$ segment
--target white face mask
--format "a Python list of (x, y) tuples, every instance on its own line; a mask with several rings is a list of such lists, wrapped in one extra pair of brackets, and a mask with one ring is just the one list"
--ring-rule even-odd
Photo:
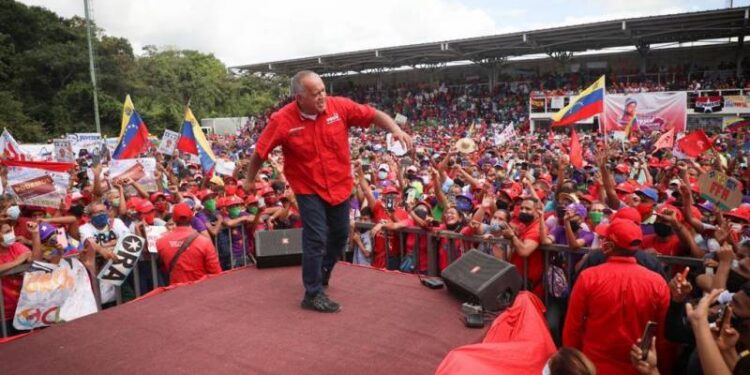
[(431, 179), (432, 178), (428, 175), (424, 175), (420, 177), (422, 180), (423, 184), (427, 185), (428, 184), (430, 183)]
[(7, 233), (2, 235), (2, 239), (3, 245), (5, 245), (7, 247), (11, 245), (16, 242), (16, 238), (14, 233), (12, 232)]

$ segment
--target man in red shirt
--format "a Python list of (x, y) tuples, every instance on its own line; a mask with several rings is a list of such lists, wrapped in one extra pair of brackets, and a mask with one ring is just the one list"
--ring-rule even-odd
[(543, 266), (543, 253), (537, 250), (541, 242), (540, 237), (540, 224), (542, 219), (536, 213), (537, 200), (533, 198), (526, 198), (521, 203), (518, 216), (511, 221), (512, 227), (506, 227), (502, 232), (503, 237), (509, 240), (509, 244), (511, 252), (509, 261), (514, 264), (521, 275), (524, 275), (524, 264), (527, 259), (528, 268), (527, 270), (528, 282), (528, 288), (538, 296), (543, 297), (544, 290), (542, 282)]
[(284, 158), (284, 174), (296, 196), (303, 225), (303, 256), (302, 275), (305, 292), (301, 307), (322, 312), (336, 312), (340, 310), (340, 305), (330, 300), (323, 291), (337, 258), (346, 246), (349, 228), (349, 198), (353, 189), (353, 181), (347, 129), (351, 126), (366, 127), (373, 124), (393, 134), (393, 139), (402, 143), (408, 149), (412, 149), (412, 140), (388, 115), (369, 106), (361, 105), (342, 97), (327, 97), (324, 83), (318, 75), (310, 71), (300, 71), (292, 78), (291, 87), (295, 100), (271, 115), (269, 123), (263, 131), (247, 165), (245, 185), (248, 190), (262, 164), (274, 148), (281, 145)]
[[(221, 270), (214, 246), (210, 239), (197, 233), (191, 226), (193, 215), (192, 209), (186, 203), (181, 203), (174, 206), (173, 211), (173, 219), (176, 224), (176, 228), (167, 233), (157, 241), (156, 246), (165, 271), (170, 279), (170, 284), (187, 282), (197, 280), (208, 274), (219, 274)], [(180, 255), (176, 254), (186, 240), (191, 241), (185, 250)], [(169, 269), (175, 256), (179, 256), (173, 268)]]
[(611, 224), (601, 224), (595, 230), (600, 237), (602, 250), (610, 255), (606, 263), (582, 271), (573, 288), (563, 331), (563, 345), (579, 349), (595, 363), (598, 373), (607, 374), (638, 374), (629, 359), (630, 346), (642, 335), (644, 328), (649, 321), (656, 322), (661, 332), (670, 300), (670, 291), (666, 282), (660, 275), (637, 264), (633, 254), (642, 244), (642, 231), (638, 225), (627, 219), (614, 219)]

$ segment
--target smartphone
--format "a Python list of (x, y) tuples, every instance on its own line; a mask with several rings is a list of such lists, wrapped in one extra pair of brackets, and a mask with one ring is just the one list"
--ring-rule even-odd
[(725, 325), (727, 320), (731, 318), (731, 314), (732, 315), (728, 309), (728, 305), (723, 305), (720, 310), (719, 313), (718, 317), (716, 321), (716, 325), (719, 330), (723, 329), (724, 325)]
[(651, 342), (656, 333), (657, 323), (653, 321), (649, 321), (646, 325), (643, 334), (641, 338), (640, 347), (642, 354), (641, 360), (646, 360), (651, 346)]
[(101, 162), (101, 155), (98, 153), (92, 155), (92, 167), (97, 167)]
[(384, 198), (385, 207), (386, 211), (390, 212), (394, 211), (395, 207), (395, 200), (393, 195), (391, 194), (386, 194)]

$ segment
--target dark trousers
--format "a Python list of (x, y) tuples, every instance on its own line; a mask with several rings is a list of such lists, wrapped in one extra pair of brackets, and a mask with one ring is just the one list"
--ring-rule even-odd
[(305, 292), (309, 296), (314, 296), (322, 291), (322, 273), (324, 268), (327, 272), (331, 272), (338, 258), (342, 253), (347, 243), (349, 228), (349, 214), (350, 206), (348, 200), (335, 206), (331, 205), (316, 195), (297, 195), (297, 201), (303, 225), (302, 240), (303, 255), (302, 260), (302, 276)]

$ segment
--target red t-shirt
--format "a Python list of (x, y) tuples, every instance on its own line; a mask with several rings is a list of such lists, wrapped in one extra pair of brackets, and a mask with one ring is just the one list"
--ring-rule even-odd
[[(563, 345), (581, 350), (596, 366), (598, 374), (638, 374), (629, 359), (630, 346), (641, 336), (648, 321), (656, 321), (659, 332), (663, 332), (664, 321), (670, 301), (670, 292), (667, 283), (660, 275), (637, 264), (635, 257), (621, 257), (611, 256), (606, 263), (582, 271), (572, 290), (563, 332)], [(661, 335), (657, 335), (657, 342), (661, 341)]]
[[(372, 259), (371, 266), (377, 268), (386, 268), (386, 236), (389, 240), (389, 256), (400, 256), (401, 252), (401, 245), (398, 233), (382, 231), (374, 238), (373, 252), (374, 251)], [(377, 200), (373, 208), (373, 223), (388, 222), (392, 222), (391, 217), (385, 209), (383, 202)], [(394, 216), (398, 221), (408, 225), (409, 215), (405, 210), (397, 207), (394, 212)]]
[[(536, 249), (528, 256), (528, 279), (534, 293), (538, 296), (543, 297), (544, 291), (542, 279), (544, 264), (543, 252)], [(528, 225), (526, 225), (514, 219), (510, 224), (518, 229), (518, 236), (521, 241), (530, 240), (534, 241), (538, 244), (541, 243), (540, 238), (539, 226), (540, 224), (537, 219)], [(513, 251), (509, 261), (514, 265), (522, 278), (524, 275), (524, 257), (520, 256), (517, 251)]]
[[(170, 284), (186, 282), (197, 280), (208, 274), (219, 274), (221, 270), (214, 246), (210, 239), (202, 235), (198, 235), (180, 257), (170, 275)], [(156, 244), (157, 250), (162, 261), (164, 269), (169, 266), (173, 258), (186, 238), (196, 232), (189, 226), (184, 227), (177, 227), (160, 238)]]
[[(20, 295), (23, 279), (23, 274), (20, 275), (6, 276), (0, 279), (0, 283), (2, 284), (3, 298), (5, 313), (5, 320), (12, 320), (14, 316)], [(31, 250), (28, 247), (20, 243), (16, 242), (6, 249), (0, 248), (0, 264), (11, 262), (21, 255)]]
[(376, 112), (372, 107), (359, 104), (342, 97), (326, 97), (327, 108), (325, 112), (319, 114), (315, 120), (304, 118), (298, 108), (296, 102), (289, 103), (271, 116), (269, 123), (261, 135), (256, 145), (256, 151), (262, 160), (266, 160), (269, 152), (281, 144), (284, 157), (284, 174), (295, 194), (316, 194), (331, 205), (340, 204), (350, 197), (353, 187), (353, 182), (348, 137), (348, 127), (353, 126), (367, 127), (371, 124)]

